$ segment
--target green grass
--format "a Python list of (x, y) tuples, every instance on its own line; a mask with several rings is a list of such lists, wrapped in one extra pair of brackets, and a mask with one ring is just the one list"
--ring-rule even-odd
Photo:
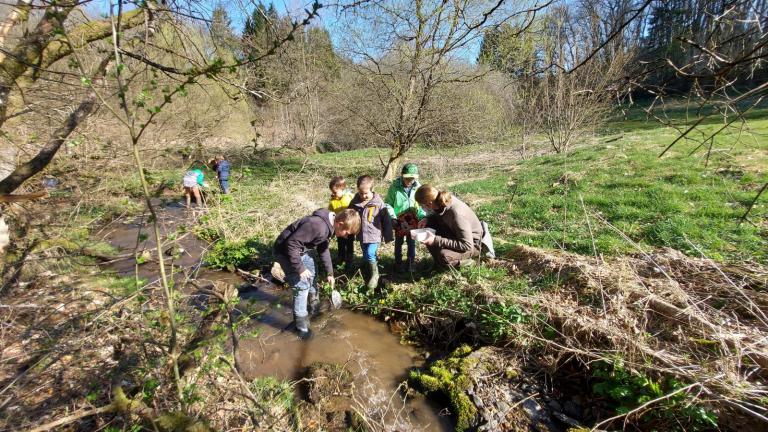
[[(719, 261), (753, 260), (768, 263), (768, 194), (764, 194), (750, 214), (750, 222), (740, 223), (740, 219), (768, 176), (768, 108), (750, 111), (749, 132), (731, 128), (718, 135), (707, 160), (707, 148), (683, 139), (661, 158), (662, 151), (679, 135), (677, 131), (646, 120), (636, 108), (624, 119), (607, 123), (603, 135), (576, 145), (567, 155), (549, 154), (522, 161), (509, 158), (516, 144), (486, 144), (444, 149), (416, 147), (405, 158), (418, 164), (422, 172), (422, 183), (449, 184), (448, 189), (467, 201), (482, 219), (489, 221), (501, 252), (518, 243), (585, 254), (618, 255), (667, 246), (694, 256), (705, 255)], [(222, 239), (236, 246), (255, 238), (267, 245), (287, 223), (327, 203), (327, 180), (334, 175), (344, 175), (352, 187), (357, 176), (366, 173), (378, 176), (382, 169), (379, 156), (386, 157), (386, 149), (364, 149), (352, 151), (274, 158), (235, 165), (232, 184), (236, 194), (217, 201), (218, 209), (205, 217), (199, 230), (209, 239)], [(721, 126), (714, 120), (701, 126), (690, 136), (703, 138)], [(669, 111), (681, 121), (686, 115), (682, 107)], [(374, 189), (385, 194), (387, 184), (378, 181)], [(618, 140), (609, 134), (623, 133)], [(567, 172), (569, 182), (562, 181)]]
[[(767, 196), (763, 196), (751, 213), (751, 223), (738, 223), (768, 175), (743, 169), (738, 161), (751, 155), (731, 152), (729, 160), (717, 155), (706, 168), (701, 159), (686, 156), (691, 144), (684, 144), (660, 159), (654, 145), (623, 143), (612, 146), (595, 145), (577, 149), (567, 156), (551, 155), (521, 162), (512, 176), (498, 175), (457, 185), (452, 190), (458, 194), (480, 195), (492, 200), (476, 208), (480, 217), (489, 221), (498, 237), (511, 243), (521, 243), (548, 248), (560, 248), (584, 254), (602, 253), (611, 255), (636, 252), (637, 248), (672, 247), (693, 256), (705, 255), (718, 260), (754, 260), (765, 263), (768, 258), (768, 245), (765, 225)], [(751, 156), (766, 159), (763, 153), (757, 150)], [(569, 182), (563, 182), (563, 173), (568, 173)]]
[[(768, 109), (753, 112), (749, 132), (732, 129), (718, 135), (707, 160), (707, 148), (697, 148), (694, 141), (682, 140), (661, 158), (662, 151), (677, 137), (677, 132), (635, 117), (607, 124), (602, 135), (576, 144), (568, 154), (547, 154), (526, 160), (510, 159), (516, 144), (483, 144), (450, 149), (416, 148), (405, 159), (419, 164), (422, 182), (446, 187), (471, 205), (480, 217), (490, 223), (500, 255), (515, 245), (523, 244), (584, 254), (619, 255), (668, 246), (692, 256), (704, 255), (722, 262), (755, 261), (768, 264), (768, 193), (754, 207), (746, 224), (739, 221), (768, 176)], [(334, 175), (344, 175), (352, 186), (357, 175), (382, 173), (378, 155), (386, 156), (381, 148), (258, 161), (234, 165), (231, 196), (212, 195), (211, 208), (194, 230), (215, 243), (208, 262), (219, 267), (246, 266), (269, 257), (272, 240), (288, 223), (328, 203), (327, 181)], [(368, 292), (359, 277), (353, 277), (342, 289), (346, 304), (386, 319), (405, 314), (467, 325), (484, 344), (518, 339), (517, 346), (540, 344), (524, 334), (540, 334), (546, 338), (558, 339), (559, 333), (533, 302), (520, 299), (558, 291), (559, 275), (549, 275), (534, 280), (509, 274), (506, 268), (481, 265), (471, 268), (439, 273), (428, 272), (422, 262), (412, 277), (391, 277), (381, 293)], [(611, 370), (603, 377), (606, 392), (629, 386), (631, 401), (617, 392), (616, 407), (631, 402), (633, 407), (648, 395), (654, 396), (630, 376), (619, 376)], [(669, 410), (682, 425), (716, 421), (706, 410), (682, 400), (670, 400)], [(707, 122), (691, 136), (704, 137), (720, 126), (717, 122)], [(382, 266), (387, 270), (392, 254), (388, 246), (382, 248)], [(264, 389), (282, 391), (281, 386), (266, 382)], [(384, 194), (388, 185), (378, 181), (376, 190)]]

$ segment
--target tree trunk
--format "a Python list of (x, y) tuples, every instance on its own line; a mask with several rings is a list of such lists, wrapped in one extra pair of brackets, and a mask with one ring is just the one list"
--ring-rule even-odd
[(384, 180), (391, 181), (396, 177), (396, 169), (399, 164), (400, 156), (395, 159), (390, 159), (386, 166), (384, 170), (383, 175)]
[(385, 165), (383, 174), (383, 179), (388, 181), (392, 181), (396, 176), (396, 171), (403, 154), (404, 154), (402, 141), (400, 139), (396, 139), (391, 146), (389, 155), (387, 163)]
[[(0, 47), (5, 48), (5, 41), (8, 35), (15, 26), (28, 20), (29, 13), (31, 8), (32, 0), (19, 0), (11, 12), (0, 25)], [(0, 63), (5, 59), (5, 51), (0, 51)]]
[[(18, 166), (6, 177), (0, 181), (0, 194), (10, 194), (28, 179), (38, 173), (48, 165), (62, 145), (76, 127), (95, 111), (97, 99), (95, 91), (91, 88), (87, 96), (73, 112), (69, 115), (64, 123), (52, 134), (50, 139), (39, 151), (36, 156), (27, 162)], [(110, 55), (103, 59), (92, 76), (92, 82), (103, 74), (112, 56)]]

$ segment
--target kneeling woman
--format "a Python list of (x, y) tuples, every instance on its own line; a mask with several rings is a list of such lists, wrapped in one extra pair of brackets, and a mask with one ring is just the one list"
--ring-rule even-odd
[(425, 226), (436, 230), (435, 234), (430, 234), (422, 243), (427, 246), (437, 265), (441, 267), (458, 267), (463, 260), (470, 260), (480, 255), (480, 244), (483, 232), (480, 220), (469, 206), (446, 191), (439, 191), (431, 185), (423, 185), (416, 192), (416, 200), (429, 216), (420, 222), (420, 226)]

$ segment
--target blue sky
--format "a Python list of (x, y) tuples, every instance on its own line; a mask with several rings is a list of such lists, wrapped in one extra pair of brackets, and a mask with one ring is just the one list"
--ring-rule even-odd
[[(235, 31), (239, 34), (243, 29), (246, 18), (254, 9), (259, 2), (258, 0), (193, 0), (186, 2), (193, 5), (193, 15), (209, 18), (214, 8), (219, 4), (225, 5)], [(303, 18), (306, 14), (303, 10), (311, 8), (312, 0), (267, 0), (263, 2), (267, 8), (272, 3), (280, 15), (289, 15), (294, 18)], [(336, 0), (329, 0), (325, 2), (321, 1), (325, 6), (320, 10), (320, 18), (313, 21), (313, 25), (321, 25), (328, 29), (334, 44), (338, 46), (343, 29), (336, 25), (336, 11), (332, 6), (326, 5)], [(86, 5), (86, 10), (93, 16), (109, 15), (110, 4), (114, 5), (117, 1), (101, 0), (96, 0)], [(479, 50), (480, 40), (478, 39), (471, 43), (458, 55), (467, 62), (474, 63)]]

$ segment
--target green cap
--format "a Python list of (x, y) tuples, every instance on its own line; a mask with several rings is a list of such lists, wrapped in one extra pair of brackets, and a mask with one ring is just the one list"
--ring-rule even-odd
[(419, 177), (418, 169), (416, 165), (412, 163), (408, 163), (403, 166), (401, 173), (402, 177), (406, 177), (417, 178)]

